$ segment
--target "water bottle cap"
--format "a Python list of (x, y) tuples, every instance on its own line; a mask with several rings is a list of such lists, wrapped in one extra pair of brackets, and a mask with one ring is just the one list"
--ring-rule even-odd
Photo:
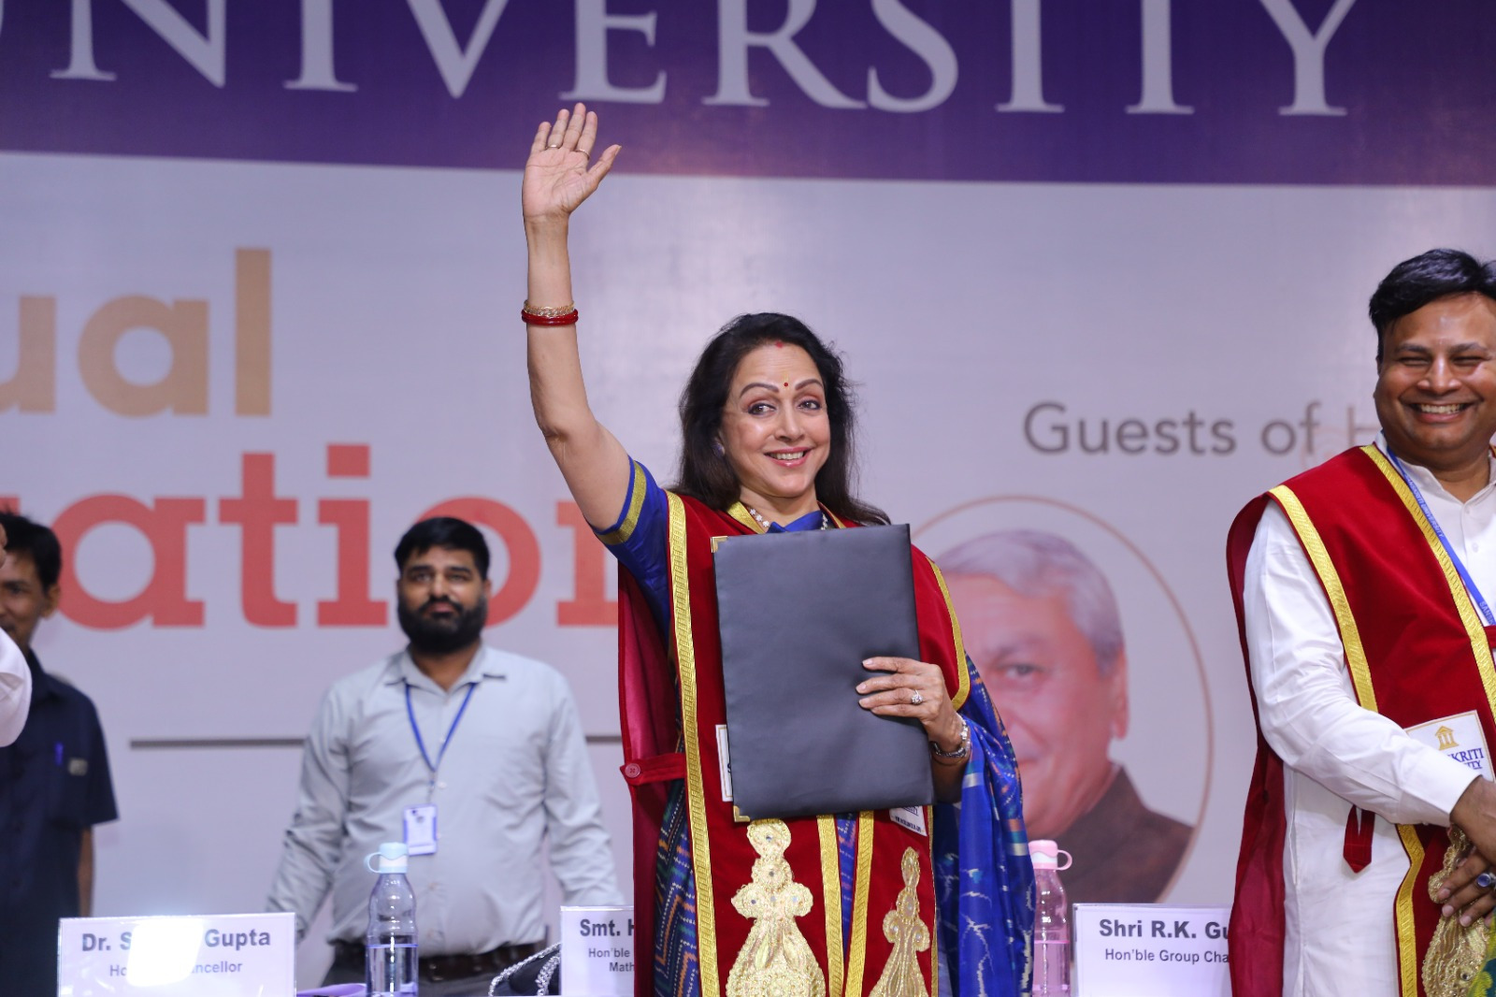
[[(407, 870), (407, 862), (408, 848), (404, 843), (396, 842), (388, 842), (380, 845), (379, 850), (366, 856), (365, 862), (367, 868), (379, 874), (392, 873), (404, 874)], [(372, 861), (378, 859), (377, 867)]]
[[(1054, 840), (1040, 839), (1029, 841), (1029, 848), (1031, 859), (1036, 869), (1053, 869), (1057, 871), (1064, 871), (1070, 867), (1072, 859), (1070, 853), (1059, 848)], [(1060, 855), (1064, 855), (1064, 864), (1060, 865), (1058, 859)]]

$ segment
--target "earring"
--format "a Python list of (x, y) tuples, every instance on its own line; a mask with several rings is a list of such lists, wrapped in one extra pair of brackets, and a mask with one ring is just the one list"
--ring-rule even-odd
[(713, 449), (716, 455), (720, 457), (725, 454), (725, 450), (720, 440), (713, 440)]

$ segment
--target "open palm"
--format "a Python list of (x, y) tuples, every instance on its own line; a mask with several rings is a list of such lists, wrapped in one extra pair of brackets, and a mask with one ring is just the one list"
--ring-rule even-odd
[(536, 132), (525, 168), (522, 186), (522, 209), (526, 221), (539, 221), (566, 217), (593, 193), (609, 171), (621, 147), (616, 145), (606, 148), (594, 163), (591, 159), (596, 138), (598, 117), (579, 103), (573, 111), (560, 110), (554, 123), (543, 122)]

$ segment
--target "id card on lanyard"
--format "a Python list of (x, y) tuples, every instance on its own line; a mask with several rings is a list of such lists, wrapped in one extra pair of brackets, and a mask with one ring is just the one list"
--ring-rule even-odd
[(1419, 488), (1399, 458), (1388, 449), (1387, 453), (1393, 465), (1409, 489), (1457, 572), (1472, 602), (1476, 606), (1489, 635), (1492, 627), (1496, 625), (1496, 618), (1462, 560), (1449, 541), (1443, 529), (1427, 504)]
[[(438, 840), (437, 806), (433, 803), (404, 808), (404, 835), (409, 855), (427, 855), (436, 853)], [(428, 785), (428, 794), (436, 789), (439, 766), (477, 686), (477, 681), (471, 683), (433, 762), (426, 747), (414, 715), (409, 682), (405, 684), (407, 714), (417, 746), (430, 774)]]

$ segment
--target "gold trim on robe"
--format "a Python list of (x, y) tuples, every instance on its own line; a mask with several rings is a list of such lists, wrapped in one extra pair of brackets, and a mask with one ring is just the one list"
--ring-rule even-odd
[(636, 461), (631, 461), (632, 468), (629, 504), (624, 516), (617, 528), (605, 534), (599, 535), (601, 542), (609, 546), (620, 544), (628, 540), (636, 527), (647, 489), (647, 480), (643, 467)]
[(970, 678), (961, 628), (942, 572), (932, 559), (927, 558), (942, 596), (952, 626), (958, 676), (958, 688), (952, 699), (953, 708), (959, 710), (966, 701), (970, 692)]
[(677, 495), (667, 492), (672, 609), (677, 652), (688, 789), (687, 795), (695, 874), (698, 941), (697, 956), (703, 994), (721, 993), (717, 952), (714, 895), (697, 717), (694, 641), (691, 626), (690, 592), (686, 556), (686, 526), (684, 505)]
[(835, 997), (843, 992), (845, 963), (842, 918), (842, 904), (839, 851), (836, 821), (833, 816), (823, 815), (817, 818), (817, 822), (821, 851), (823, 896), (826, 937), (828, 982), (830, 993)]
[(1334, 565), (1319, 533), (1297, 496), (1284, 484), (1272, 489), (1270, 493), (1279, 501), (1307, 554), (1325, 590), (1340, 633), (1357, 699), (1361, 707), (1374, 711), (1378, 710), (1369, 668), (1357, 626), (1337, 570)]
[(850, 997), (861, 997), (865, 968), (868, 911), (874, 828), (874, 814), (870, 811), (861, 811), (858, 817), (858, 832), (853, 910), (851, 922), (851, 939), (846, 977), (846, 994)]
[(767, 532), (748, 512), (746, 506), (739, 501), (734, 503), (726, 510), (727, 514), (745, 526), (760, 534)]

